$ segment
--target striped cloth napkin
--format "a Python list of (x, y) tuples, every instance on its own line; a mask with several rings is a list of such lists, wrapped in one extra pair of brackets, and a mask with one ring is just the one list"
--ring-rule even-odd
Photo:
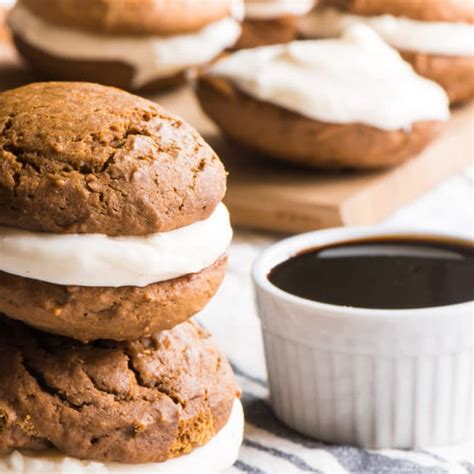
[[(413, 474), (446, 474), (451, 473), (474, 474), (474, 465), (466, 459), (455, 461), (456, 457), (450, 459), (434, 450), (403, 451), (399, 450), (380, 450), (376, 451), (344, 446), (329, 445), (303, 436), (287, 428), (275, 418), (268, 403), (268, 391), (265, 379), (253, 376), (234, 365), (234, 369), (240, 384), (244, 391), (243, 402), (246, 418), (245, 438), (239, 457), (231, 472), (245, 472), (257, 474), (270, 473), (314, 472), (319, 473), (360, 473), (383, 474), (408, 473)], [(462, 447), (457, 450), (463, 451)]]
[(268, 390), (259, 322), (254, 304), (250, 273), (252, 263), (261, 250), (276, 239), (252, 233), (238, 233), (230, 250), (230, 259), (228, 275), (216, 297), (198, 318), (200, 323), (215, 335), (218, 343), (228, 354), (243, 392), (243, 402), (246, 418), (245, 438), (238, 460), (230, 472), (234, 473), (275, 474), (307, 471), (316, 473), (431, 474), (474, 474), (472, 459), (473, 446), (471, 442), (461, 446), (412, 451), (392, 450), (369, 450), (346, 446), (329, 445), (303, 436), (287, 428), (275, 418), (268, 402)]

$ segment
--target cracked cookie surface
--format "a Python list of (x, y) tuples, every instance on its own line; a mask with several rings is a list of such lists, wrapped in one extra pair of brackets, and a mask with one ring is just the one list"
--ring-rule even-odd
[(224, 195), (226, 178), (223, 165), (213, 151), (196, 131), (180, 119), (152, 102), (116, 89), (95, 84), (50, 82), (32, 84), (0, 94), (0, 224), (29, 230), (56, 233), (100, 233), (110, 235), (141, 235), (172, 230), (209, 217)]
[(162, 462), (190, 451), (207, 443), (227, 422), (237, 392), (232, 371), (226, 358), (215, 346), (209, 335), (193, 322), (186, 322), (170, 330), (130, 342), (98, 341), (87, 345), (68, 339), (40, 332), (0, 315), (0, 452), (23, 448), (41, 450), (53, 447), (63, 453), (77, 458), (128, 463)]

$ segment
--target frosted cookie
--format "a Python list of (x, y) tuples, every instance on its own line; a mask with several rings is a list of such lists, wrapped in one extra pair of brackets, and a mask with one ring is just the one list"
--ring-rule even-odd
[(186, 71), (211, 61), (227, 48), (233, 45), (241, 34), (241, 28), (236, 16), (241, 15), (241, 0), (207, 0), (203, 1), (187, 0), (177, 2), (173, 0), (108, 0), (99, 4), (94, 0), (20, 0), (9, 15), (8, 22), (18, 49), (27, 63), (44, 77), (50, 79), (90, 81), (132, 90), (147, 92), (179, 83), (184, 79)]
[(223, 353), (216, 348), (211, 337), (194, 323), (188, 322), (149, 337), (122, 343), (107, 341), (85, 344), (69, 339), (40, 332), (0, 315), (0, 473), (5, 474), (59, 473), (128, 473), (133, 474), (177, 471), (186, 472), (216, 472), (231, 467), (237, 456), (243, 433), (243, 415), (232, 370)]
[(397, 164), (419, 153), (440, 132), (443, 122), (449, 118), (448, 98), (442, 88), (433, 82), (417, 75), (407, 63), (369, 28), (359, 25), (353, 27), (340, 39), (305, 41), (240, 51), (218, 62), (201, 77), (197, 90), (202, 107), (227, 135), (239, 143), (271, 157), (308, 166), (326, 168), (374, 168)]
[(280, 43), (285, 43), (296, 39), (297, 33), (297, 21), (299, 17), (309, 12), (314, 5), (315, 0), (246, 0), (245, 5), (245, 17), (242, 27), (242, 34), (235, 48), (240, 49)]
[(320, 8), (316, 9), (300, 22), (299, 31), (306, 38), (337, 37), (349, 26), (360, 22), (371, 27), (389, 44), (400, 52), (404, 58), (410, 62), (418, 73), (439, 83), (445, 88), (452, 103), (467, 101), (474, 97), (474, 2), (468, 0), (325, 0)]
[(97, 339), (128, 340), (169, 328), (191, 317), (209, 301), (222, 281), (226, 266), (226, 251), (232, 236), (228, 213), (221, 201), (226, 189), (226, 174), (222, 164), (214, 152), (194, 129), (153, 102), (116, 89), (89, 83), (36, 83), (0, 94), (0, 311), (43, 330), (85, 341)]

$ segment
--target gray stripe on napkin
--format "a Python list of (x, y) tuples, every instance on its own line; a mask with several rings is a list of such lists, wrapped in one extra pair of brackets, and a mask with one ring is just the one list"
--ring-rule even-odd
[(349, 471), (359, 473), (382, 474), (404, 473), (411, 474), (450, 474), (447, 470), (438, 466), (422, 466), (410, 461), (400, 459), (396, 459), (362, 449), (350, 447), (334, 447), (328, 448), (328, 451), (335, 456), (343, 467)]
[(248, 393), (243, 394), (243, 403), (247, 422), (280, 437), (310, 449), (323, 449), (333, 455), (344, 468), (350, 472), (373, 474), (393, 474), (394, 472), (412, 474), (450, 474), (447, 470), (438, 466), (422, 466), (404, 459), (396, 459), (362, 449), (345, 446), (332, 446), (303, 436), (286, 427), (278, 421), (269, 405), (263, 400)]
[(311, 472), (320, 474), (324, 474), (315, 468), (309, 465), (303, 460), (294, 454), (288, 453), (276, 448), (266, 446), (260, 443), (251, 440), (245, 439), (243, 443), (245, 446), (253, 448), (267, 453), (275, 457), (283, 459), (289, 462), (297, 467), (302, 471)]
[(245, 472), (251, 474), (266, 474), (265, 472), (256, 467), (250, 465), (240, 460), (239, 460), (235, 462), (234, 467), (235, 468), (243, 472)]

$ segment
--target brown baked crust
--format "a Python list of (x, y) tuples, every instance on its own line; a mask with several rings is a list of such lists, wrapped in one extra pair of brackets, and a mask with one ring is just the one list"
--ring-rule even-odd
[(474, 98), (474, 57), (447, 56), (401, 51), (403, 58), (412, 64), (414, 68), (419, 74), (432, 80), (440, 84), (446, 91), (452, 104), (462, 103), (470, 100)]
[(320, 0), (319, 5), (322, 7), (336, 7), (354, 14), (367, 16), (389, 14), (396, 16), (402, 16), (422, 21), (461, 22), (474, 23), (474, 3), (466, 0)]
[(225, 169), (214, 152), (193, 128), (155, 103), (116, 89), (88, 83), (52, 83), (32, 84), (0, 94), (0, 224), (29, 230), (56, 233), (99, 233), (111, 235), (141, 235), (172, 230), (209, 217), (225, 193)]
[(232, 12), (232, 0), (86, 0), (22, 0), (18, 2), (31, 10), (34, 14), (51, 23), (67, 27), (72, 27), (102, 34), (133, 35), (157, 35), (164, 36), (197, 31), (211, 23), (229, 16)]
[(236, 44), (232, 49), (236, 50), (289, 42), (295, 40), (297, 36), (297, 17), (293, 16), (285, 16), (276, 19), (266, 20), (258, 20), (246, 19), (242, 24), (242, 32), (241, 36)]
[(143, 287), (120, 287), (116, 288), (69, 286), (58, 285), (0, 272), (0, 312), (44, 331), (73, 338), (85, 342), (98, 339), (129, 340), (171, 328), (187, 320), (201, 310), (211, 299), (223, 280), (227, 265), (227, 257), (223, 256), (211, 266), (197, 273)]
[(13, 37), (16, 48), (26, 62), (41, 80), (81, 81), (90, 82), (111, 86), (141, 94), (151, 94), (182, 85), (186, 82), (186, 70), (168, 77), (158, 78), (138, 87), (133, 84), (135, 72), (132, 66), (116, 61), (95, 61), (71, 59), (52, 55), (28, 43), (19, 34), (14, 34)]
[(266, 102), (260, 101), (240, 91), (229, 81), (220, 78), (200, 77), (197, 89), (197, 94), (203, 109), (229, 137), (253, 150), (276, 159), (309, 167), (324, 168), (348, 168), (365, 169), (391, 166), (402, 162), (417, 154), (438, 135), (442, 128), (442, 122), (421, 122), (414, 124), (411, 131), (385, 131), (362, 124), (334, 124), (320, 122)]
[(65, 454), (76, 458), (127, 463), (162, 462), (189, 452), (206, 443), (227, 423), (237, 392), (232, 371), (226, 358), (215, 346), (209, 335), (194, 323), (188, 322), (149, 337), (122, 343), (103, 341), (85, 345), (69, 339), (42, 333), (0, 315), (0, 453), (21, 447), (39, 450), (53, 447)]

